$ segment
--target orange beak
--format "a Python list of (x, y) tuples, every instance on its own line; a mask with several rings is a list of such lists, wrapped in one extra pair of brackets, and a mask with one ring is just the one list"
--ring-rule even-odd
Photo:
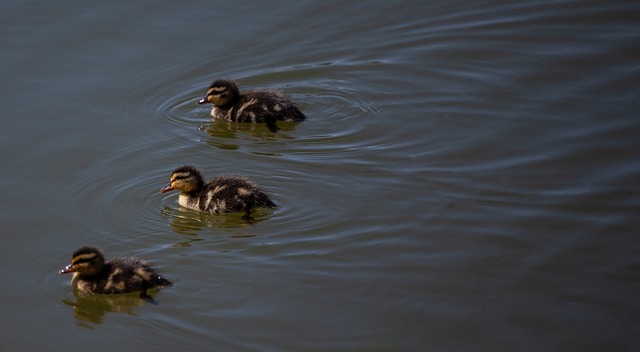
[(76, 271), (74, 267), (73, 268), (73, 264), (69, 264), (63, 269), (59, 271), (59, 274), (65, 274), (69, 273), (74, 272)]
[(161, 189), (160, 192), (163, 193), (164, 193), (174, 190), (174, 188), (170, 182), (166, 187)]

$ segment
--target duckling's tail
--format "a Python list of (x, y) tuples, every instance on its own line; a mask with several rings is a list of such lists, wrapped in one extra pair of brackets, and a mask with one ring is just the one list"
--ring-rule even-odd
[(274, 208), (276, 207), (276, 204), (270, 199), (268, 195), (262, 192), (258, 192), (255, 196), (256, 196), (254, 200), (254, 205), (255, 207)]

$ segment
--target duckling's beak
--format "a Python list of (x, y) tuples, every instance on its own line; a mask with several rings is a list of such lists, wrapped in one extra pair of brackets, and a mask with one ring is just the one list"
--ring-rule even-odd
[(73, 264), (69, 264), (63, 269), (59, 271), (59, 274), (65, 274), (77, 271), (73, 268)]
[(204, 97), (200, 99), (195, 103), (199, 104), (204, 104), (209, 102), (207, 98), (207, 96)]
[(174, 188), (170, 182), (166, 187), (161, 189), (161, 193), (164, 193), (174, 190)]

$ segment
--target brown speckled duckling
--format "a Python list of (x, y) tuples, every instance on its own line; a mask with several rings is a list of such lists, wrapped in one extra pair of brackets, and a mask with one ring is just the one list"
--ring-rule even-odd
[(86, 246), (79, 249), (73, 253), (71, 263), (61, 270), (58, 274), (74, 273), (71, 284), (77, 292), (88, 294), (116, 294), (129, 292), (140, 291), (140, 298), (151, 298), (147, 294), (147, 289), (173, 286), (172, 283), (155, 272), (146, 261), (133, 257), (121, 257), (106, 261), (103, 254), (97, 247)]
[(178, 202), (183, 207), (208, 213), (217, 213), (244, 212), (243, 220), (251, 220), (251, 210), (256, 207), (274, 208), (276, 204), (253, 182), (243, 176), (220, 176), (205, 183), (201, 172), (194, 167), (189, 165), (179, 167), (172, 172), (169, 185), (162, 189), (161, 193), (177, 190), (181, 191)]
[(280, 92), (276, 90), (256, 90), (240, 92), (234, 81), (226, 79), (220, 79), (213, 82), (207, 91), (206, 96), (196, 102), (199, 104), (212, 103), (213, 107), (210, 115), (214, 118), (224, 119), (236, 122), (241, 122), (266, 123), (268, 128), (273, 131), (277, 131), (276, 120), (293, 121), (303, 121), (305, 116), (294, 103)]

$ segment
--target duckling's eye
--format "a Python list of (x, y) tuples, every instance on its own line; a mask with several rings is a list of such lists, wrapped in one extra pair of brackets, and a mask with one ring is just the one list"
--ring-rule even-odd
[(75, 265), (82, 265), (87, 263), (93, 260), (95, 258), (82, 258), (80, 259), (74, 260), (72, 264)]
[(72, 259), (72, 263), (73, 265), (85, 263), (93, 261), (96, 259), (96, 255), (94, 254), (82, 254), (77, 256)]
[(217, 96), (225, 95), (227, 92), (227, 91), (226, 87), (220, 87), (218, 88), (213, 88), (209, 90), (208, 95)]
[(179, 180), (187, 179), (187, 178), (191, 177), (191, 173), (182, 173), (178, 174), (174, 174), (173, 179), (172, 177), (172, 182)]

